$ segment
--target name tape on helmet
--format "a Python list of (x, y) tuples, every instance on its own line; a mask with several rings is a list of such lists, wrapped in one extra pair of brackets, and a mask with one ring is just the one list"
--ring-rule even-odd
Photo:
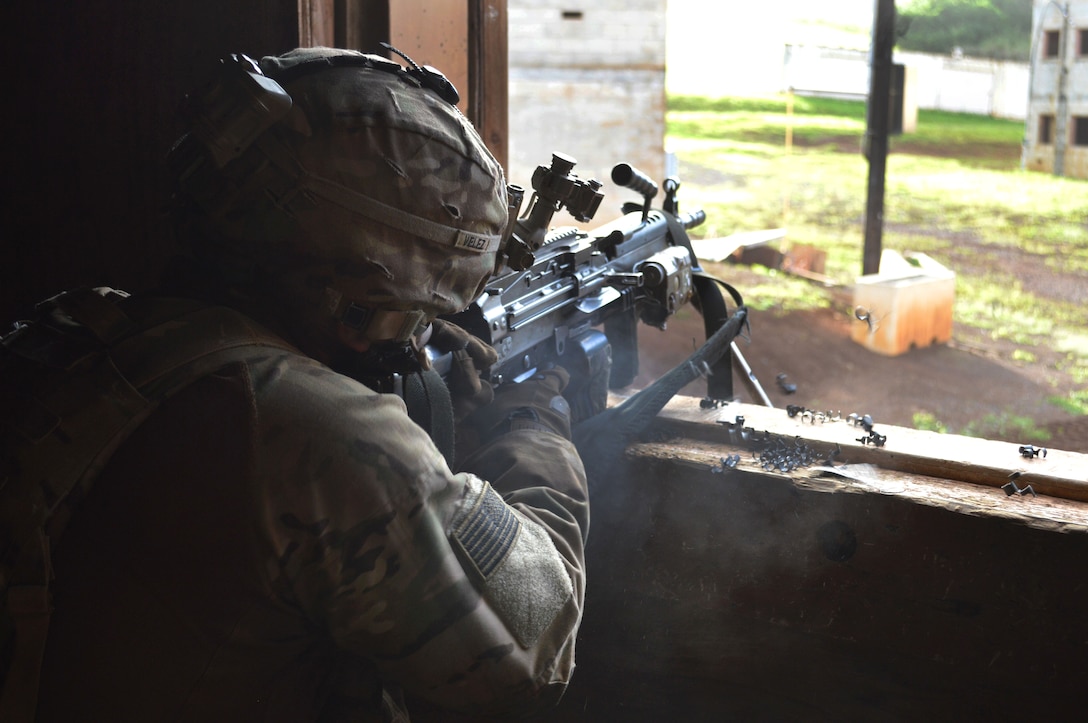
[(460, 230), (455, 239), (453, 245), (457, 247), (481, 252), (483, 253), (497, 251), (500, 237), (484, 235), (462, 230)]

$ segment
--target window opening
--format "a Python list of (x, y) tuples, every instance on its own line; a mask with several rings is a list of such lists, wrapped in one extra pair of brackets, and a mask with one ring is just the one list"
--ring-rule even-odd
[(1053, 115), (1042, 115), (1039, 117), (1038, 140), (1038, 144), (1052, 144), (1054, 141), (1053, 135), (1054, 131), (1054, 121), (1055, 119)]
[(1044, 58), (1057, 58), (1059, 54), (1060, 44), (1060, 30), (1048, 30), (1045, 32), (1044, 45)]
[(1073, 135), (1073, 145), (1083, 147), (1088, 145), (1088, 116), (1073, 117), (1074, 124)]

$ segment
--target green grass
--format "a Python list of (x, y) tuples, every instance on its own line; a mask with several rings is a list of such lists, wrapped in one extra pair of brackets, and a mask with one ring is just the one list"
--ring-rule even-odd
[(928, 412), (918, 412), (913, 415), (913, 424), (916, 429), (941, 433), (951, 432), (969, 437), (1015, 439), (1030, 442), (1048, 442), (1052, 436), (1046, 429), (1038, 427), (1035, 421), (1029, 417), (1006, 411), (996, 414), (987, 414), (982, 419), (971, 422), (961, 429), (951, 430), (933, 414)]
[(916, 130), (908, 135), (893, 138), (891, 143), (892, 149), (907, 142), (916, 147), (927, 148), (937, 151), (952, 147), (960, 148), (970, 156), (973, 146), (994, 145), (1018, 149), (1024, 135), (1024, 123), (969, 114), (932, 110), (920, 110)]
[(1038, 427), (1032, 418), (1005, 411), (999, 414), (988, 414), (982, 419), (971, 423), (957, 433), (967, 436), (982, 438), (1017, 439), (1029, 442), (1046, 442), (1051, 439), (1051, 435), (1046, 429)]
[(948, 431), (946, 425), (942, 422), (934, 415), (928, 412), (918, 412), (913, 415), (913, 427), (920, 430), (937, 432), (942, 434)]
[[(1067, 353), (1060, 366), (1078, 384), (1088, 384), (1088, 304), (1073, 302), (1049, 285), (1048, 278), (1057, 272), (1088, 274), (1088, 181), (1019, 170), (1023, 122), (936, 111), (920, 111), (917, 131), (891, 138), (885, 181), (883, 248), (926, 253), (957, 272), (955, 318), (958, 325), (1026, 348), (1043, 342)], [(738, 231), (787, 227), (789, 244), (811, 244), (827, 252), (825, 273), (846, 286), (861, 274), (869, 162), (862, 156), (866, 111), (864, 102), (778, 95), (753, 98), (669, 97), (667, 147), (679, 158), (683, 205), (705, 209), (708, 221), (693, 233), (705, 237), (725, 236)], [(772, 307), (795, 308), (820, 305), (819, 297), (778, 275), (744, 296)], [(1051, 400), (1066, 410), (1088, 412), (1088, 397), (1075, 394)], [(980, 421), (980, 427), (1026, 426), (1021, 420), (1007, 418)], [(1022, 364), (1034, 362), (1025, 350), (1010, 360)]]
[[(1088, 269), (1088, 190), (1084, 181), (1019, 171), (1019, 149), (1024, 127), (1020, 122), (936, 111), (921, 111), (917, 132), (893, 138), (886, 176), (886, 222), (935, 225), (944, 232), (985, 229), (995, 242), (1023, 246), (1035, 251), (1045, 248), (1070, 254), (1077, 269)], [(668, 144), (685, 161), (731, 174), (744, 173), (748, 197), (769, 183), (791, 200), (791, 222), (817, 219), (831, 207), (839, 218), (859, 219), (864, 212), (868, 162), (860, 155), (865, 124), (865, 103), (830, 99), (796, 98), (792, 115), (787, 116), (785, 97), (701, 99), (687, 96), (670, 98), (668, 118)], [(792, 127), (793, 147), (785, 148), (786, 126)], [(781, 216), (781, 205), (763, 210), (763, 214)], [(766, 192), (757, 200), (768, 201)]]
[(1048, 398), (1048, 401), (1058, 407), (1063, 409), (1071, 414), (1088, 415), (1088, 389), (1075, 391), (1064, 397), (1054, 397)]

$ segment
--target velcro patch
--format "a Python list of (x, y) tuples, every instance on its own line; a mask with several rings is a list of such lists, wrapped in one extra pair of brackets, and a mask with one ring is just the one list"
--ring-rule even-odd
[(564, 563), (548, 533), (541, 525), (505, 504), (500, 496), (484, 481), (470, 477), (466, 508), (454, 522), (452, 534), (484, 577), (483, 585), (485, 597), (523, 649), (531, 646), (557, 617), (573, 594), (573, 585)]

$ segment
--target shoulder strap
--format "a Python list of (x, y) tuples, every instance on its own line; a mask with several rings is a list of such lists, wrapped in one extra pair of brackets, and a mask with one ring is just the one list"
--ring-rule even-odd
[(3, 338), (0, 354), (0, 506), (0, 589), (5, 590), (6, 614), (14, 628), (12, 657), (0, 699), (0, 720), (32, 720), (51, 605), (48, 586), (52, 576), (48, 547), (62, 532), (78, 500), (85, 496), (113, 452), (164, 400), (197, 379), (264, 348), (295, 351), (289, 344), (238, 312), (186, 300), (163, 300), (141, 309), (137, 320), (115, 301), (128, 295), (110, 290), (84, 289), (56, 296), (39, 306), (40, 319)]
[(403, 379), (403, 396), (409, 417), (427, 432), (450, 466), (454, 466), (454, 422), (451, 395), (445, 381), (437, 371), (431, 369), (421, 372), (405, 375)]

